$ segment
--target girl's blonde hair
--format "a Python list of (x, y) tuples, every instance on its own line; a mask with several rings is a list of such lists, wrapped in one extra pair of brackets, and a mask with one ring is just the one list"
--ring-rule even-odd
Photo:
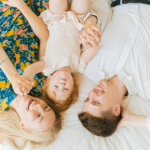
[(72, 104), (76, 102), (78, 98), (78, 88), (77, 77), (77, 73), (72, 73), (72, 75), (74, 82), (74, 87), (72, 92), (69, 98), (64, 101), (56, 102), (48, 96), (47, 92), (46, 92), (49, 85), (48, 82), (45, 82), (42, 89), (43, 96), (47, 99), (49, 99), (49, 101), (47, 103), (53, 107), (51, 108), (54, 108), (58, 113), (59, 111), (59, 113), (64, 111), (68, 109), (71, 105)]
[[(55, 113), (56, 117), (56, 121), (54, 124), (48, 131), (44, 132), (34, 132), (26, 130), (21, 128), (20, 123), (20, 119), (16, 111), (12, 108), (11, 108), (7, 111), (2, 111), (4, 110), (0, 109), (0, 143), (2, 143), (5, 141), (7, 141), (15, 147), (19, 149), (23, 149), (25, 147), (26, 143), (30, 142), (33, 145), (31, 146), (36, 146), (47, 145), (51, 143), (55, 140), (57, 133), (60, 131), (61, 127), (61, 119), (59, 114)], [(21, 144), (21, 145), (16, 142), (17, 139), (19, 139), (23, 140), (23, 144)]]

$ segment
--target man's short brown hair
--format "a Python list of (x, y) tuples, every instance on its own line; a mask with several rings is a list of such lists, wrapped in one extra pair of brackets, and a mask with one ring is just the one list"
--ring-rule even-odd
[(95, 117), (85, 112), (83, 112), (79, 114), (78, 115), (79, 119), (84, 127), (93, 134), (98, 136), (102, 136), (104, 137), (112, 135), (115, 131), (119, 122), (120, 121), (122, 117), (121, 112), (120, 115), (117, 117), (115, 116), (111, 110), (103, 112), (102, 111), (102, 116), (101, 118)]

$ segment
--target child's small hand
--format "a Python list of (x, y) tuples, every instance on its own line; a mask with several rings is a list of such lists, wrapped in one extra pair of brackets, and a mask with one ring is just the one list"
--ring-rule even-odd
[(92, 25), (90, 25), (84, 29), (84, 30), (80, 36), (80, 43), (83, 44), (84, 47), (87, 48), (88, 48), (99, 45), (99, 44), (101, 40), (101, 35), (102, 35), (100, 30), (94, 25), (90, 24)]
[(12, 83), (12, 87), (13, 87), (15, 93), (19, 95), (24, 96), (28, 94), (32, 88), (33, 84), (34, 86), (34, 81), (29, 78), (28, 76), (16, 74), (17, 75), (14, 75), (12, 79), (13, 79), (11, 83)]
[(17, 7), (18, 8), (22, 5), (24, 1), (22, 0), (6, 0), (4, 1), (3, 2), (3, 3), (13, 7)]

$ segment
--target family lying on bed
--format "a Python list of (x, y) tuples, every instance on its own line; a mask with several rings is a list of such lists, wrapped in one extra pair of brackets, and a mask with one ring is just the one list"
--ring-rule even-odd
[[(0, 47), (0, 58), (1, 68), (12, 86), (5, 90), (1, 90), (1, 108), (6, 111), (1, 111), (1, 126), (4, 139), (8, 139), (15, 144), (15, 138), (20, 137), (35, 144), (48, 144), (54, 141), (56, 135), (61, 128), (61, 121), (59, 113), (68, 109), (77, 97), (78, 91), (74, 76), (76, 72), (82, 73), (94, 82), (98, 84), (94, 89), (90, 91), (86, 100), (82, 111), (79, 115), (79, 118), (84, 127), (88, 129), (92, 133), (99, 136), (110, 136), (116, 129), (118, 125), (123, 126), (130, 125), (144, 127), (150, 127), (149, 118), (145, 116), (136, 116), (122, 109), (120, 105), (124, 96), (136, 94), (145, 98), (150, 98), (149, 71), (149, 60), (150, 52), (148, 51), (150, 46), (149, 41), (145, 41), (149, 35), (148, 31), (150, 23), (149, 17), (150, 11), (148, 5), (138, 4), (131, 4), (121, 5), (116, 9), (114, 9), (114, 14), (112, 20), (106, 29), (103, 34), (102, 42), (100, 44), (101, 33), (97, 26), (98, 24), (98, 17), (93, 13), (88, 13), (89, 0), (72, 0), (71, 11), (67, 11), (68, 7), (67, 0), (51, 0), (48, 9), (41, 13), (40, 17), (36, 16), (23, 0), (9, 0), (2, 3), (18, 8), (28, 21), (32, 29), (40, 41), (39, 56), (39, 61), (35, 62), (28, 58), (31, 53), (27, 51), (24, 58), (27, 63), (30, 60), (31, 65), (25, 68), (22, 75), (19, 75), (12, 62), (10, 54)], [(41, 72), (48, 77), (45, 81), (43, 87), (43, 97), (39, 98), (27, 95), (36, 83), (34, 82), (36, 75)], [(6, 123), (9, 116), (10, 120), (9, 124)], [(130, 21), (130, 17), (136, 18)], [(3, 76), (1, 74), (1, 80), (4, 80)], [(83, 49), (80, 48), (82, 43)], [(138, 12), (141, 10), (139, 14), (134, 12)], [(34, 96), (34, 93), (29, 94)]]

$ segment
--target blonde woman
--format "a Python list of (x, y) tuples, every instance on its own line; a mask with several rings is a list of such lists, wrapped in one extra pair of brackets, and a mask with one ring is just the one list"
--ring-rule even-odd
[[(31, 64), (37, 60), (38, 48), (38, 38), (36, 37), (28, 23), (18, 9), (9, 7), (5, 5), (0, 1), (0, 50), (0, 143), (1, 143), (7, 140), (17, 147), (20, 148), (15, 142), (18, 137), (24, 139), (24, 144), (21, 146), (24, 146), (26, 142), (30, 142), (35, 145), (48, 144), (52, 142), (57, 134), (61, 127), (61, 123), (59, 115), (43, 100), (40, 98), (41, 94), (41, 90), (43, 81), (46, 78), (41, 74), (36, 75), (32, 81), (25, 76), (26, 75), (21, 76), (27, 66)], [(43, 10), (45, 9), (38, 0), (33, 2), (29, 0), (25, 2), (27, 2), (32, 8), (34, 12), (39, 13), (38, 10)], [(16, 85), (21, 84), (22, 87), (28, 87), (32, 88), (31, 92), (25, 96), (25, 90), (20, 89), (23, 94), (18, 96), (13, 89)], [(43, 37), (41, 41), (45, 41)], [(24, 83), (20, 82), (24, 79)]]

